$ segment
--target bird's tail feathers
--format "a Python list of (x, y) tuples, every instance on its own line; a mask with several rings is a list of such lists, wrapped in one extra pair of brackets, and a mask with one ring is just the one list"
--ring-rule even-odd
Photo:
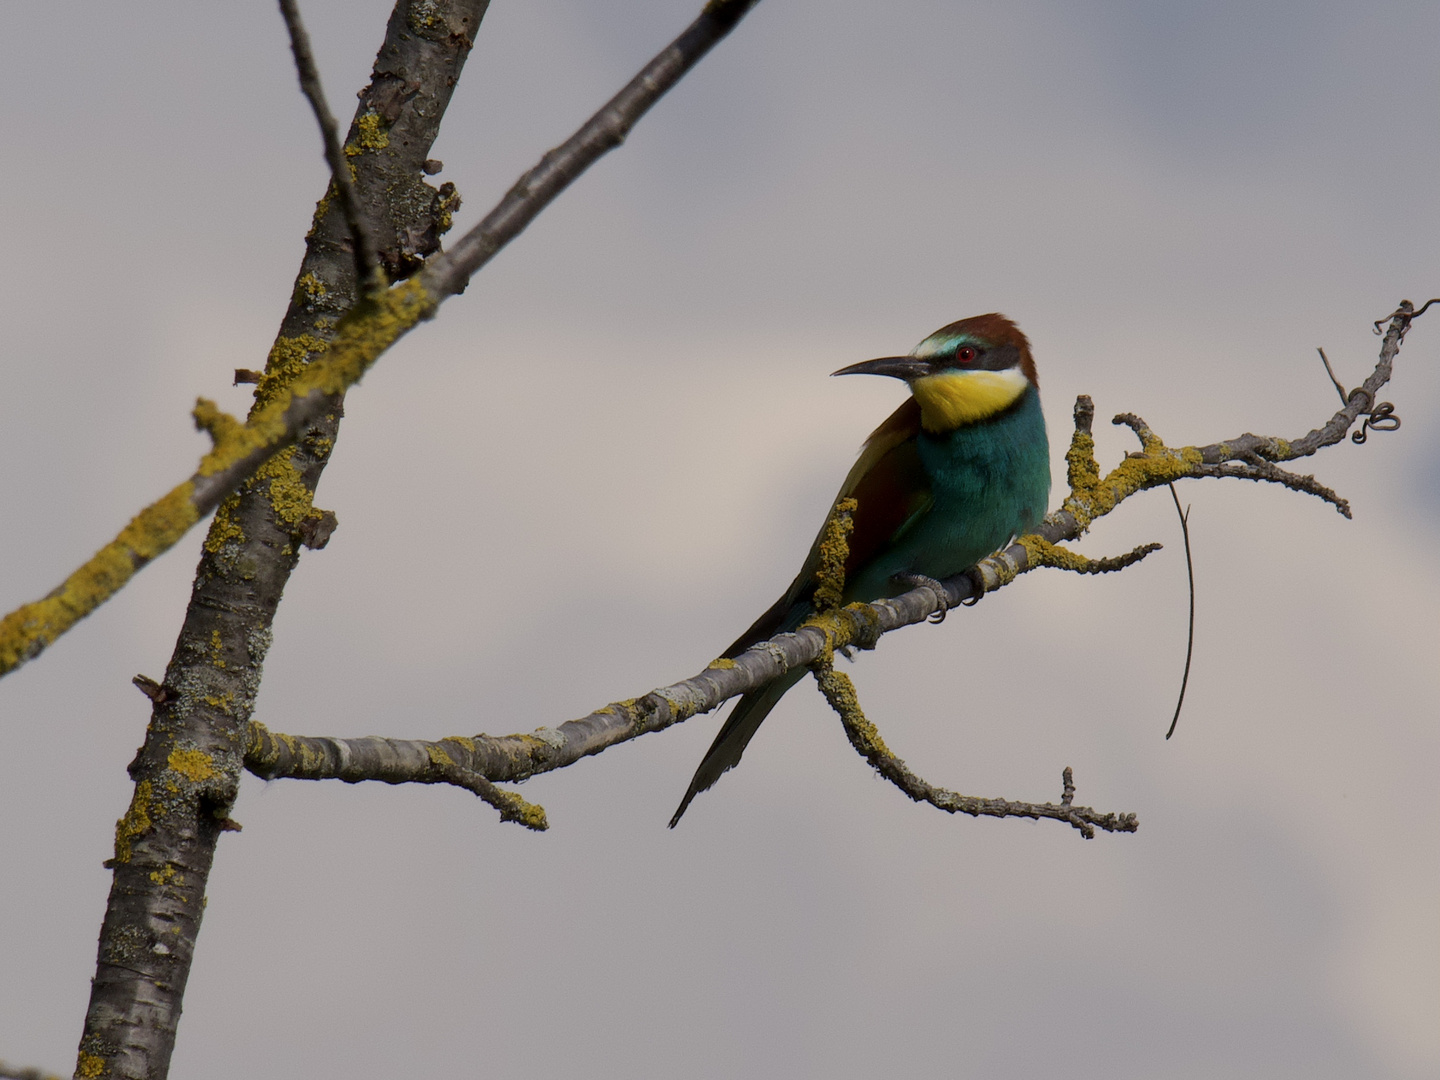
[(746, 747), (765, 718), (787, 691), (804, 676), (806, 669), (802, 667), (788, 672), (762, 689), (743, 694), (723, 725), (699, 766), (682, 801), (669, 823), (669, 828), (674, 828), (695, 796), (713, 786), (724, 773), (738, 764)]

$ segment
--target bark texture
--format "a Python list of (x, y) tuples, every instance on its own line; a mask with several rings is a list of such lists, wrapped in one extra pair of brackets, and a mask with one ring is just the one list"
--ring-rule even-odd
[[(293, 446), (268, 460), (240, 490), (222, 502), (205, 543), (186, 616), (163, 682), (151, 694), (155, 704), (144, 744), (129, 768), (136, 785), (129, 809), (117, 824), (112, 886), (99, 944), (97, 967), (75, 1075), (82, 1077), (166, 1077), (204, 903), (205, 886), (219, 835), (233, 825), (228, 816), (242, 772), (245, 733), (270, 642), (272, 618), (302, 545), (320, 546), (334, 519), (313, 507), (311, 498), (334, 444), (343, 402), (337, 394)], [(451, 186), (434, 189), (423, 180), (422, 168), (489, 0), (399, 0), (345, 144), (366, 226), (391, 277), (409, 275), (435, 250), (457, 201)], [(333, 205), (334, 186), (319, 203), (295, 289), (256, 395), (257, 408), (321, 353), (355, 300), (357, 285), (350, 230)]]

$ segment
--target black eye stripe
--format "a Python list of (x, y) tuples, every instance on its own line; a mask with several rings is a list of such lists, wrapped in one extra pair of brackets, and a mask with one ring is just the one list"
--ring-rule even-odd
[(956, 345), (953, 350), (939, 356), (930, 362), (935, 369), (947, 368), (962, 371), (1003, 371), (1016, 367), (1020, 361), (1020, 352), (1018, 348), (1009, 344), (990, 346), (970, 343)]

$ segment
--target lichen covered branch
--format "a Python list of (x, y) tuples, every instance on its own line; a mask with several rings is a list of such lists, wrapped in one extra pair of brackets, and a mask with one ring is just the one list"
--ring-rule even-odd
[(1129, 813), (1100, 813), (1088, 807), (1076, 807), (1071, 804), (1073, 793), (1072, 772), (1068, 767), (1064, 770), (1065, 792), (1060, 803), (1031, 803), (967, 796), (932, 785), (912, 772), (905, 763), (888, 749), (874, 724), (864, 715), (852, 682), (846, 674), (836, 671), (829, 660), (821, 660), (812, 666), (821, 692), (840, 717), (850, 743), (878, 773), (912, 799), (951, 813), (961, 813), (976, 817), (1022, 817), (1034, 819), (1053, 819), (1071, 824), (1086, 839), (1093, 839), (1097, 828), (1110, 832), (1135, 832), (1139, 828), (1136, 815)]
[[(835, 670), (833, 651), (828, 650), (810, 666), (821, 693), (840, 718), (850, 744), (883, 777), (916, 802), (924, 802), (951, 813), (964, 813), (973, 816), (1047, 818), (1066, 821), (1078, 830), (1085, 839), (1093, 839), (1097, 827), (1106, 831), (1135, 832), (1139, 826), (1135, 814), (1099, 813), (1091, 809), (1072, 807), (1073, 786), (1071, 769), (1064, 769), (1065, 789), (1061, 804), (1020, 803), (1000, 798), (971, 797), (937, 787), (917, 776), (886, 746), (876, 726), (865, 716), (852, 680), (845, 673)], [(817, 572), (816, 609), (821, 617), (837, 609), (844, 585), (844, 569), (855, 501), (849, 498), (836, 505), (822, 533), (821, 550), (826, 553)], [(1104, 572), (1132, 564), (1157, 545), (1148, 545), (1101, 568), (1100, 563), (1069, 553), (1070, 558), (1049, 564), (1090, 573)]]
[[(511, 782), (560, 768), (646, 733), (662, 730), (766, 684), (790, 670), (812, 664), (846, 647), (873, 648), (882, 634), (926, 621), (942, 604), (928, 584), (871, 604), (854, 604), (815, 615), (795, 631), (755, 645), (736, 658), (713, 661), (704, 671), (636, 698), (612, 703), (581, 718), (524, 734), (444, 740), (445, 747), (462, 747), (464, 767), (495, 782)], [(1089, 573), (1118, 569), (1148, 555), (1157, 545), (1145, 545), (1123, 556), (1090, 560), (1060, 545), (1076, 538), (1134, 494), (1178, 479), (1240, 475), (1234, 468), (1213, 472), (1208, 466), (1250, 455), (1262, 461), (1292, 460), (1341, 441), (1365, 412), (1364, 402), (1355, 394), (1324, 426), (1294, 441), (1249, 435), (1202, 447), (1169, 448), (1137, 417), (1127, 414), (1119, 420), (1135, 429), (1143, 447), (1103, 476), (1094, 454), (1092, 400), (1081, 395), (1074, 409), (1075, 430), (1067, 456), (1069, 495), (1035, 532), (982, 561), (966, 573), (942, 582), (950, 608), (1007, 584), (1021, 574), (1042, 565)], [(404, 744), (423, 756), (433, 744), (420, 740), (287, 738), (285, 751), (263, 761), (246, 758), (246, 767), (268, 777), (339, 778), (344, 768), (350, 779), (383, 779), (387, 777), (359, 775), (356, 764), (376, 754), (382, 742), (388, 754)], [(1402, 303), (1385, 335), (1376, 369), (1361, 387), (1371, 402), (1386, 381), (1414, 308)]]
[[(129, 806), (116, 825), (112, 880), (75, 1072), (77, 1076), (162, 1079), (167, 1073), (201, 921), (208, 878), (220, 834), (238, 827), (229, 816), (243, 769), (244, 738), (271, 640), (272, 619), (303, 545), (319, 546), (335, 518), (313, 505), (313, 493), (336, 441), (345, 387), (427, 310), (425, 295), (413, 280), (362, 302), (350, 228), (327, 196), (318, 202), (299, 273), (245, 424), (202, 401), (194, 417), (215, 443), (186, 492), (191, 521), (220, 502), (203, 547), (190, 599), (164, 679), (137, 682), (154, 704), (143, 745), (128, 769), (135, 784)], [(368, 86), (362, 91), (345, 150), (370, 232), (380, 240), (386, 264), (399, 263), (405, 237), (425, 239), (419, 248), (434, 251), (451, 198), (423, 182), (423, 166), (489, 0), (397, 0)], [(58, 629), (42, 623), (42, 644)]]
[(246, 728), (245, 765), (252, 772), (264, 778), (338, 779), (351, 783), (373, 780), (394, 784), (407, 783), (448, 784), (469, 790), (500, 812), (502, 821), (513, 821), (539, 832), (548, 827), (544, 810), (512, 792), (502, 790), (475, 769), (475, 740), (457, 736), (434, 741), (375, 738), (356, 739), (302, 738), (272, 733), (261, 723), (252, 721)]
[(0, 619), (0, 677), (34, 658), (78, 622), (120, 590), (141, 568), (169, 549), (242, 482), (334, 407), (332, 398), (356, 382), (391, 344), (433, 310), (433, 304), (417, 282), (409, 281), (365, 303), (343, 321), (333, 342), (315, 342), (311, 362), (287, 374), (286, 383), (268, 372), (259, 389), (263, 396), (244, 424), (218, 409), (202, 398), (193, 412), (198, 426), (210, 434), (214, 445), (189, 479), (143, 510), (111, 541), (44, 598), (18, 608)]
[[(202, 401), (197, 409), (216, 419), (206, 430), (225, 433), (192, 477), (144, 510), (111, 542), (43, 599), (22, 606), (0, 620), (0, 677), (32, 659), (122, 588), (142, 566), (172, 547), (231, 492), (277, 454), (296, 442), (335, 406), (336, 395), (353, 385), (396, 341), (433, 314), (443, 301), (463, 290), (470, 277), (602, 155), (619, 144), (644, 113), (737, 24), (758, 0), (710, 0), (700, 16), (563, 145), (547, 153), (449, 253), (428, 259), (421, 274), (348, 308), (330, 340), (316, 334), (281, 334), (257, 391), (257, 408), (243, 425), (229, 416), (221, 420), (212, 404)], [(390, 147), (389, 132), (408, 98), (404, 82), (383, 65), (395, 63), (383, 50), (344, 155), (376, 153)], [(430, 251), (413, 252), (400, 243), (380, 254), (387, 263), (414, 270), (423, 255), (438, 249), (438, 237), (458, 201), (451, 190), (436, 204), (443, 226), (430, 225)], [(329, 293), (322, 280), (307, 272), (297, 283), (297, 298), (316, 308)], [(428, 28), (449, 32), (434, 8), (420, 19)], [(396, 6), (403, 26), (417, 22), (403, 0)], [(329, 198), (316, 207), (317, 230), (326, 222)], [(452, 36), (469, 51), (470, 33), (457, 30)]]

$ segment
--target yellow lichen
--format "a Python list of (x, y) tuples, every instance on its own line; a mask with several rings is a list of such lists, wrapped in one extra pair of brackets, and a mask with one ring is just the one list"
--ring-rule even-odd
[(819, 564), (816, 574), (817, 587), (814, 596), (814, 605), (817, 611), (826, 612), (842, 604), (845, 579), (844, 567), (848, 556), (848, 538), (854, 527), (853, 515), (859, 506), (855, 498), (845, 498), (837, 502), (824, 528), (819, 546)]
[(256, 480), (269, 480), (268, 497), (278, 520), (292, 526), (298, 526), (314, 513), (313, 494), (303, 480), (299, 471), (287, 454), (277, 454), (264, 463), (255, 473)]
[(277, 754), (268, 740), (270, 734), (267, 727), (261, 722), (252, 720), (247, 723), (245, 731), (245, 747), (244, 756), (247, 765), (269, 766), (276, 764)]
[(168, 767), (196, 784), (214, 778), (218, 773), (211, 755), (197, 749), (177, 749), (170, 753), (167, 759)]
[(79, 1052), (75, 1075), (84, 1080), (96, 1080), (106, 1075), (108, 1062), (105, 1058), (82, 1050)]
[(216, 710), (227, 715), (231, 715), (234, 698), (234, 692), (228, 691), (221, 695), (208, 695), (203, 699), (207, 705)]
[(1042, 566), (1082, 572), (1091, 564), (1092, 560), (1063, 546), (1052, 543), (1038, 535), (1033, 534), (1018, 538), (1017, 542), (1026, 549), (1028, 567), (1033, 568)]
[(1076, 432), (1067, 455), (1069, 481), (1072, 491), (1061, 507), (1073, 516), (1081, 533), (1087, 531), (1093, 521), (1109, 513), (1125, 499), (1139, 491), (1187, 476), (1203, 459), (1199, 449), (1193, 446), (1176, 449), (1166, 447), (1160, 439), (1146, 429), (1142, 434), (1144, 451), (1127, 456), (1101, 480), (1095, 459), (1093, 438), (1086, 432)]
[(448, 192), (442, 187), (442, 195), (438, 202), (437, 228), (441, 235), (447, 233), (453, 227), (453, 213), (461, 205), (461, 198), (458, 192), (451, 188)]
[(1089, 432), (1077, 431), (1072, 439), (1071, 445), (1066, 455), (1068, 470), (1068, 481), (1071, 488), (1077, 491), (1091, 489), (1099, 480), (1100, 476), (1098, 463), (1095, 457), (1095, 445), (1093, 437)]
[[(338, 325), (338, 336), (330, 345), (308, 335), (278, 339), (272, 353), (272, 364), (257, 391), (257, 403), (244, 427), (206, 458), (206, 467), (220, 472), (256, 450), (278, 445), (287, 438), (286, 413), (294, 398), (314, 393), (337, 394), (355, 382), (391, 344), (435, 309), (436, 301), (417, 277), (360, 304)], [(45, 599), (23, 606), (0, 620), (0, 676), (33, 657), (122, 587), (139, 567), (175, 544), (199, 518), (192, 482), (186, 481), (140, 513), (117, 536)], [(305, 357), (323, 350), (326, 354), (305, 365)], [(305, 514), (309, 511), (308, 494), (304, 500)]]
[(525, 827), (537, 831), (548, 831), (548, 819), (542, 806), (529, 803), (518, 796), (514, 796), (517, 804), (516, 808), (516, 820)]
[(307, 241), (313, 239), (317, 231), (319, 225), (327, 215), (331, 206), (336, 190), (333, 179), (328, 186), (325, 193), (317, 203), (312, 219), (312, 224), (305, 237)]
[(239, 443), (244, 439), (245, 431), (242, 422), (220, 409), (214, 402), (200, 397), (192, 411), (192, 416), (198, 429), (206, 431), (212, 439), (213, 450), (202, 459), (198, 472), (202, 477), (211, 475), (222, 468), (216, 462), (233, 460)]
[(459, 745), (467, 751), (473, 754), (476, 748), (475, 741), (469, 737), (455, 736), (447, 736), (440, 741), (445, 742), (453, 742)]
[(382, 118), (376, 112), (368, 111), (359, 117), (356, 121), (357, 134), (355, 139), (344, 147), (344, 153), (351, 158), (367, 150), (380, 150), (388, 146), (388, 133), (385, 129)]
[(798, 629), (815, 629), (820, 631), (825, 639), (821, 657), (822, 662), (832, 657), (835, 650), (848, 643), (848, 639), (844, 636), (845, 630), (838, 611), (833, 608), (826, 612), (813, 614), (802, 621)]
[[(167, 864), (163, 870), (155, 871), (151, 871), (149, 875), (150, 880), (157, 885), (164, 885), (177, 877), (177, 872), (173, 865)], [(183, 884), (183, 877), (176, 883)]]
[(836, 671), (829, 662), (815, 664), (814, 671), (817, 682), (827, 700), (845, 722), (847, 733), (858, 750), (873, 762), (879, 757), (894, 758), (876, 727), (864, 714), (853, 683), (845, 673)]
[(113, 540), (67, 578), (61, 586), (44, 599), (23, 606), (0, 620), (0, 674), (6, 673), (37, 654), (121, 588), (139, 568), (174, 544), (200, 517), (192, 500), (193, 484), (187, 481), (141, 512)]
[(137, 785), (129, 808), (124, 816), (116, 822), (115, 861), (119, 863), (126, 863), (130, 861), (133, 851), (133, 841), (149, 830), (152, 825), (151, 813), (153, 789), (150, 780), (142, 780)]
[(448, 30), (441, 14), (432, 2), (423, 2), (407, 4), (407, 21), (411, 29), (422, 35), (427, 31)]
[(243, 529), (234, 519), (234, 515), (239, 506), (239, 494), (232, 494), (222, 501), (216, 512), (204, 544), (205, 550), (213, 555), (219, 554), (227, 542), (243, 542), (245, 538)]
[(291, 337), (283, 336), (277, 337), (267, 358), (265, 373), (255, 391), (256, 407), (246, 427), (255, 427), (256, 416), (264, 411), (262, 406), (282, 398), (287, 406), (290, 398), (283, 393), (306, 369), (308, 364), (316, 359), (329, 348), (329, 341), (311, 334), (302, 334)]
[(426, 747), (428, 757), (433, 764), (444, 766), (452, 766), (456, 764), (452, 758), (440, 747), (431, 744)]
[(293, 297), (296, 302), (312, 305), (322, 299), (328, 294), (328, 290), (322, 281), (312, 272), (307, 271), (297, 279)]
[(727, 670), (736, 668), (738, 666), (735, 660), (728, 658), (719, 658), (710, 662), (707, 666), (707, 670)]

